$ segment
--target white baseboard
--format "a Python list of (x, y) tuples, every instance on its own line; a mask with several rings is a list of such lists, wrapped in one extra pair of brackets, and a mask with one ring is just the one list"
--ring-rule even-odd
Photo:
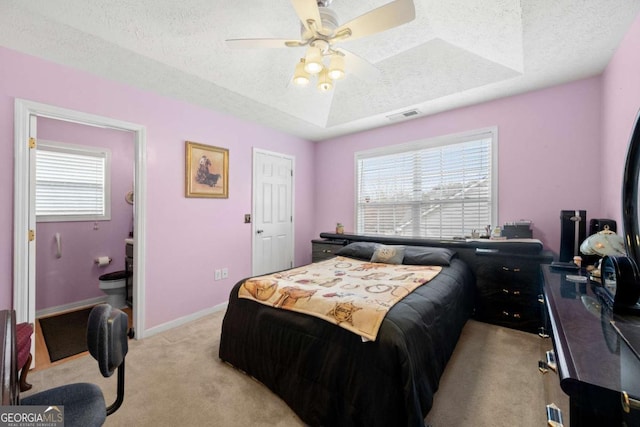
[(154, 335), (174, 328), (185, 324), (198, 319), (205, 316), (219, 311), (225, 311), (229, 302), (225, 302), (214, 306), (171, 321), (145, 330), (143, 338), (147, 338)]
[(107, 295), (84, 300), (70, 303), (63, 305), (48, 308), (36, 311), (36, 318), (38, 318), (52, 315), (67, 311), (76, 310), (82, 308), (88, 307), (107, 302)]
[[(226, 310), (228, 302), (224, 302), (215, 306), (205, 309), (160, 325), (154, 327), (146, 330), (142, 338), (146, 338), (159, 333), (172, 329), (213, 313)], [(107, 302), (107, 296), (97, 297), (67, 304), (44, 309), (36, 312), (36, 318), (44, 317), (64, 312), (88, 307)]]

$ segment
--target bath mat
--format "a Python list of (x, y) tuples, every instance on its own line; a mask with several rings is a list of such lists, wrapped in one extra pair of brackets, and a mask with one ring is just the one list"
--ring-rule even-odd
[(40, 324), (51, 362), (53, 362), (67, 357), (87, 351), (86, 333), (90, 308), (80, 310), (49, 317), (39, 319)]

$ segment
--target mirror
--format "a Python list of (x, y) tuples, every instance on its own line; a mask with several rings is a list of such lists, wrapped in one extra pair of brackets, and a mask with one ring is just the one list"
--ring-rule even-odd
[(640, 229), (638, 209), (640, 208), (638, 188), (640, 175), (640, 114), (638, 114), (629, 144), (623, 178), (622, 199), (622, 217), (624, 227), (626, 256), (605, 256), (602, 261), (602, 283), (609, 294), (613, 296), (613, 306), (614, 312), (632, 312), (640, 315), (640, 305), (638, 301), (640, 294), (640, 274), (638, 266), (640, 266)]
[(623, 223), (625, 234), (625, 244), (628, 256), (634, 260), (636, 265), (640, 265), (640, 228), (638, 210), (640, 207), (638, 190), (640, 174), (640, 114), (636, 116), (635, 126), (630, 141), (628, 150), (623, 179), (622, 198), (622, 211)]

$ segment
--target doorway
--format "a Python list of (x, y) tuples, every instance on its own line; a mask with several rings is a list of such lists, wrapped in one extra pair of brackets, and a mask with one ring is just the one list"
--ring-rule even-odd
[(294, 241), (293, 201), (294, 187), (294, 158), (283, 154), (254, 149), (253, 158), (253, 275), (260, 275), (286, 269), (293, 267)]
[(145, 253), (144, 244), (146, 232), (145, 220), (146, 216), (146, 130), (144, 126), (114, 119), (20, 99), (15, 99), (14, 153), (15, 157), (14, 202), (14, 304), (17, 322), (35, 322), (35, 251), (37, 239), (35, 231), (35, 180), (32, 176), (35, 170), (35, 146), (37, 139), (37, 118), (45, 118), (70, 122), (85, 125), (132, 132), (134, 136), (134, 193), (136, 197), (134, 207), (134, 230), (133, 312), (135, 312), (134, 327), (136, 338), (144, 338), (144, 325)]

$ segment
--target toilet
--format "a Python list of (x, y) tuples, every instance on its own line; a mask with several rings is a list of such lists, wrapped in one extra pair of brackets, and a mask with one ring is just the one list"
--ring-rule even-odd
[(107, 303), (113, 307), (118, 309), (126, 307), (126, 296), (127, 272), (123, 270), (105, 274), (99, 277), (99, 287), (107, 296)]

